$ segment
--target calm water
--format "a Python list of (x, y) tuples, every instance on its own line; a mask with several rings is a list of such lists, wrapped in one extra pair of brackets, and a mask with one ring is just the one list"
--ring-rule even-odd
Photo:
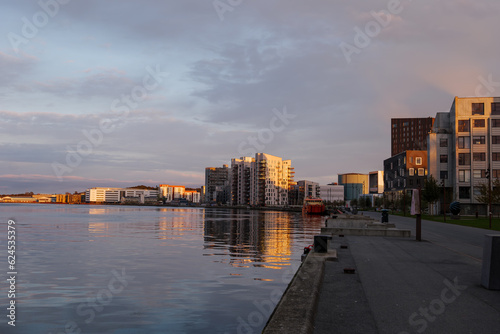
[(311, 243), (321, 226), (321, 217), (304, 217), (297, 213), (244, 211), (216, 209), (185, 209), (142, 207), (68, 205), (0, 204), (1, 229), (0, 246), (3, 251), (1, 277), (7, 277), (7, 220), (16, 220), (16, 280), (16, 328), (7, 325), (8, 283), (1, 284), (0, 333), (115, 333), (119, 334), (140, 333), (260, 333), (272, 309), (298, 268), (303, 247)]

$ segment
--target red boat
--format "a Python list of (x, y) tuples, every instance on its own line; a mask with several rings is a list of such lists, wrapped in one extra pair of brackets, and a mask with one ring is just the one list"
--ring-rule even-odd
[(321, 214), (325, 213), (326, 209), (325, 205), (322, 200), (323, 199), (317, 198), (306, 198), (304, 201), (303, 210), (302, 208), (303, 213), (310, 214)]

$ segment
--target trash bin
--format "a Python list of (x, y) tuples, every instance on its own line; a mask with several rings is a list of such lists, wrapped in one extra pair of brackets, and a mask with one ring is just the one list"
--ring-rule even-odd
[(317, 235), (315, 236), (314, 237), (314, 252), (319, 253), (326, 253), (328, 249), (328, 240), (332, 240), (332, 236), (326, 235)]
[(389, 221), (389, 210), (387, 209), (382, 209), (381, 212), (381, 223), (388, 223)]

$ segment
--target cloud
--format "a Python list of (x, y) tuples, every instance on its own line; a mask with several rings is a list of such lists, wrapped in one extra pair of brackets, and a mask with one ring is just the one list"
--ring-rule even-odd
[[(64, 179), (63, 185), (79, 187), (126, 183), (132, 180), (202, 185), (204, 167), (221, 165), (240, 155), (239, 145), (269, 126), (274, 116), (273, 109), (286, 109), (296, 117), (264, 147), (263, 151), (292, 160), (296, 170), (296, 179), (308, 178), (322, 183), (335, 181), (332, 177), (341, 172), (366, 172), (382, 168), (382, 163), (390, 154), (390, 117), (433, 117), (437, 110), (448, 110), (455, 95), (473, 96), (481, 76), (500, 82), (500, 70), (496, 56), (500, 50), (495, 35), (500, 27), (496, 15), (500, 4), (492, 0), (477, 2), (463, 0), (403, 1), (401, 11), (347, 63), (339, 46), (341, 42), (354, 44), (357, 28), (364, 29), (367, 23), (374, 20), (372, 12), (382, 13), (389, 6), (387, 0), (338, 2), (287, 0), (256, 2), (244, 1), (225, 14), (222, 22), (210, 1), (105, 1), (70, 1), (30, 42), (18, 57), (11, 55), (7, 41), (0, 41), (0, 153), (7, 175), (19, 175), (19, 183), (9, 180), (12, 190), (35, 182), (29, 175), (45, 175), (36, 183), (38, 187), (64, 187), (53, 181), (52, 161), (64, 162), (68, 153), (76, 150), (79, 142), (86, 139), (83, 131), (94, 130), (102, 119), (119, 117), (110, 111), (111, 102), (142, 83), (146, 67), (160, 65), (169, 75), (159, 87), (125, 117), (116, 122), (114, 130)], [(40, 8), (35, 4), (8, 4), (6, 18), (0, 25), (4, 31), (20, 31), (23, 16), (29, 17)]]

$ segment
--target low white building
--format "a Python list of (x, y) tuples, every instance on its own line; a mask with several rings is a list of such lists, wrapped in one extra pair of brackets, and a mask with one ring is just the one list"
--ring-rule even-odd
[(120, 188), (111, 188), (99, 187), (95, 187), (86, 190), (85, 195), (85, 202), (107, 202), (109, 203), (118, 202), (121, 200), (120, 192), (124, 189)]
[(320, 188), (320, 197), (323, 201), (330, 202), (340, 201), (344, 201), (344, 186), (342, 185), (321, 185)]
[(140, 203), (144, 203), (145, 198), (158, 198), (158, 190), (154, 189), (126, 188), (116, 188), (94, 187), (86, 190), (85, 195), (85, 201), (90, 203), (94, 202), (97, 203), (101, 202), (112, 203), (122, 202), (121, 201), (126, 198), (135, 198), (140, 199)]

